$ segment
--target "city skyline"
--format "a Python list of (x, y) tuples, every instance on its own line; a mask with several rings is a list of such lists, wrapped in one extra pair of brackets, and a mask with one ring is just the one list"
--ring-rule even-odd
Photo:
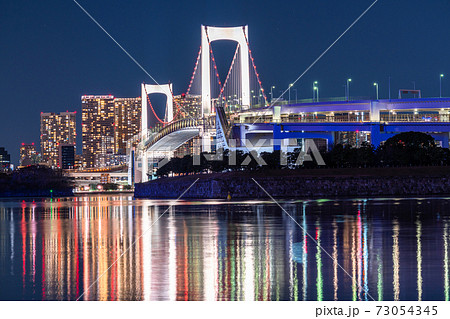
[[(171, 4), (146, 4), (139, 11), (135, 11), (136, 3), (111, 4), (102, 1), (94, 3), (81, 3), (161, 83), (173, 81), (175, 95), (186, 90), (200, 41), (200, 25), (237, 25), (248, 24), (250, 43), (266, 93), (273, 85), (275, 98), (327, 47), (370, 2), (358, 3), (347, 1), (338, 4), (328, 0), (317, 4), (304, 2), (296, 4), (261, 2), (247, 2), (239, 5), (233, 1), (222, 5), (199, 2), (179, 5), (179, 10), (173, 14)], [(139, 83), (151, 81), (94, 23), (70, 0), (50, 10), (43, 4), (10, 3), (2, 13), (2, 35), (8, 48), (0, 53), (2, 68), (9, 77), (1, 80), (5, 106), (18, 105), (2, 119), (0, 127), (1, 144), (11, 155), (13, 163), (18, 163), (20, 143), (38, 142), (39, 126), (37, 121), (40, 112), (60, 112), (66, 109), (81, 112), (80, 96), (84, 94), (113, 94), (117, 96), (139, 96)], [(449, 45), (445, 39), (445, 31), (450, 25), (445, 16), (450, 4), (440, 0), (432, 4), (417, 1), (399, 1), (395, 3), (379, 2), (296, 86), (299, 98), (310, 98), (312, 81), (319, 80), (321, 96), (343, 96), (345, 80), (351, 76), (353, 80), (350, 95), (375, 97), (373, 82), (379, 83), (380, 98), (386, 98), (389, 75), (394, 97), (399, 88), (411, 88), (415, 84), (427, 96), (439, 96), (439, 75), (450, 69), (450, 63), (441, 58)], [(220, 73), (223, 78), (234, 49), (227, 42), (214, 45)], [(165, 16), (169, 10), (174, 19), (166, 22), (157, 15)], [(450, 85), (443, 78), (443, 95), (450, 91)], [(119, 18), (125, 18), (128, 27), (114, 23)], [(260, 13), (246, 17), (246, 10)], [(24, 79), (27, 94), (23, 94), (23, 83)], [(61, 13), (57, 15), (48, 16), (48, 12)], [(141, 41), (147, 33), (149, 41)], [(51, 101), (43, 100), (51, 94)], [(410, 23), (413, 17), (419, 23)], [(80, 120), (77, 129), (81, 131)]]
[[(450, 45), (448, 40), (450, 0), (235, 1), (132, 1), (80, 0), (32, 2), (0, 0), (0, 90), (3, 113), (0, 119), (0, 283), (0, 299), (8, 312), (30, 317), (36, 315), (27, 308), (19, 312), (11, 301), (87, 301), (150, 300), (149, 311), (165, 313), (167, 317), (238, 316), (252, 313), (263, 319), (290, 312), (300, 304), (273, 303), (267, 310), (247, 304), (209, 312), (174, 304), (168, 311), (156, 306), (158, 301), (314, 301), (302, 304), (301, 316), (314, 317), (429, 316), (440, 319), (449, 310), (450, 290), (450, 61), (445, 57)], [(84, 315), (79, 306), (56, 313), (54, 303), (38, 312), (44, 316)], [(95, 308), (110, 318), (125, 316), (124, 307), (111, 311), (100, 302)], [(371, 305), (354, 302), (372, 301)]]

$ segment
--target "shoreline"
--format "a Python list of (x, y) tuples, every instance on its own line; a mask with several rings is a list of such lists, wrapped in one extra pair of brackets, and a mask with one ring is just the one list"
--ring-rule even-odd
[(374, 197), (417, 196), (444, 196), (450, 194), (450, 167), (415, 167), (381, 168), (304, 169), (296, 170), (257, 171), (251, 172), (247, 171), (192, 175), (162, 178), (135, 185), (135, 198), (168, 199), (176, 199), (198, 178), (197, 182), (183, 195), (183, 199), (226, 199), (229, 193), (232, 199), (261, 199), (270, 197), (252, 180), (254, 179), (274, 198), (288, 198), (293, 199), (318, 198)]
[(73, 192), (71, 191), (64, 191), (60, 192), (54, 191), (52, 195), (49, 191), (31, 191), (29, 192), (4, 192), (0, 193), (0, 198), (54, 198), (69, 197), (73, 197), (75, 196)]

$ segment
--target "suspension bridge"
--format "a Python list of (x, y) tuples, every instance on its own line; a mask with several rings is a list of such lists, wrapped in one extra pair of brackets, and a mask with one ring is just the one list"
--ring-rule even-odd
[[(139, 143), (136, 149), (131, 152), (134, 164), (130, 165), (130, 175), (134, 181), (148, 181), (149, 167), (153, 168), (160, 159), (170, 157), (177, 148), (196, 137), (196, 148), (198, 152), (204, 151), (209, 153), (217, 132), (216, 115), (219, 109), (223, 110), (221, 119), (224, 126), (228, 127), (227, 114), (239, 112), (269, 106), (268, 101), (261, 82), (249, 44), (248, 35), (248, 26), (230, 27), (219, 27), (201, 26), (201, 42), (190, 81), (186, 92), (177, 97), (173, 93), (172, 84), (141, 84), (142, 102), (142, 114), (141, 133), (131, 141)], [(236, 46), (232, 60), (226, 76), (221, 81), (212, 46), (214, 41), (234, 41)], [(159, 117), (149, 98), (150, 94), (162, 94), (166, 96), (165, 117)], [(149, 128), (148, 123), (149, 113), (157, 124), (154, 128)]]
[[(401, 132), (414, 131), (425, 132), (432, 135), (445, 147), (449, 147), (450, 117), (450, 98), (375, 100), (362, 99), (354, 100), (349, 97), (336, 100), (295, 101), (294, 103), (279, 102), (269, 105), (250, 47), (248, 35), (248, 26), (228, 27), (214, 27), (201, 25), (201, 42), (190, 80), (185, 93), (175, 96), (172, 84), (141, 84), (142, 101), (141, 132), (129, 141), (130, 164), (128, 168), (128, 178), (130, 183), (147, 181), (152, 176), (160, 160), (172, 157), (179, 148), (188, 143), (191, 153), (211, 152), (215, 148), (264, 151), (281, 150), (288, 151), (298, 147), (305, 148), (309, 139), (323, 142), (325, 148), (330, 148), (336, 143), (351, 143), (357, 146), (364, 142), (369, 142), (376, 146), (390, 137)], [(221, 80), (212, 45), (216, 41), (232, 41), (237, 44), (227, 74)], [(167, 97), (164, 117), (159, 117), (149, 98), (152, 94), (162, 94)], [(158, 124), (151, 128), (148, 124), (149, 114)]]

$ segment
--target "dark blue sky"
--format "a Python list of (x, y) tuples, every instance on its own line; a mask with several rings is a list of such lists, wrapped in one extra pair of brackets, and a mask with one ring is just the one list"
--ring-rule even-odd
[[(175, 94), (186, 90), (200, 43), (200, 25), (232, 26), (248, 24), (250, 45), (266, 92), (273, 85), (277, 86), (276, 93), (298, 77), (323, 50), (327, 47), (371, 4), (372, 0), (260, 1), (152, 1), (78, 0), (160, 83), (173, 81)], [(84, 94), (111, 94), (121, 97), (139, 96), (141, 81), (152, 82), (71, 0), (24, 1), (20, 0), (0, 0), (0, 99), (2, 114), (0, 118), (0, 144), (10, 152), (14, 161), (18, 161), (18, 149), (21, 142), (39, 142), (39, 112), (79, 111), (78, 128), (81, 121), (81, 107), (80, 96)], [(425, 96), (439, 96), (439, 73), (449, 74), (443, 83), (444, 94), (450, 96), (450, 18), (450, 0), (379, 0), (372, 10), (341, 39), (331, 51), (297, 83), (299, 98), (310, 98), (312, 81), (319, 80), (321, 97), (343, 96), (345, 78), (352, 77), (351, 95), (375, 96), (373, 81), (380, 82), (380, 98), (387, 97), (388, 76), (392, 76), (392, 92), (412, 86), (414, 80)], [(217, 53), (219, 61), (228, 60), (233, 53), (234, 44), (222, 46), (223, 54)], [(81, 143), (81, 130), (77, 131)]]

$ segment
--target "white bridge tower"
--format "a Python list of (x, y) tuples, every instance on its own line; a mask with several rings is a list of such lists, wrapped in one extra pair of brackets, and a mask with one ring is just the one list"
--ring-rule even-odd
[[(162, 94), (166, 95), (166, 107), (164, 121), (167, 122), (171, 122), (173, 119), (173, 103), (172, 84), (144, 84), (144, 82), (141, 86), (141, 101), (142, 105), (141, 112), (141, 135), (142, 133), (141, 141), (145, 141), (149, 135), (148, 128), (148, 105), (147, 101), (148, 95), (153, 94)], [(149, 155), (145, 150), (141, 155), (141, 170), (136, 166), (136, 179), (141, 182), (145, 182), (148, 181), (148, 173)]]
[(211, 100), (211, 91), (210, 48), (210, 43), (221, 40), (229, 40), (237, 42), (240, 46), (241, 76), (241, 81), (242, 88), (241, 92), (242, 106), (243, 109), (250, 109), (250, 84), (249, 61), (248, 32), (248, 26), (230, 27), (214, 27), (201, 25), (202, 40), (201, 45), (201, 74), (202, 96), (202, 115), (206, 116), (212, 113)]

